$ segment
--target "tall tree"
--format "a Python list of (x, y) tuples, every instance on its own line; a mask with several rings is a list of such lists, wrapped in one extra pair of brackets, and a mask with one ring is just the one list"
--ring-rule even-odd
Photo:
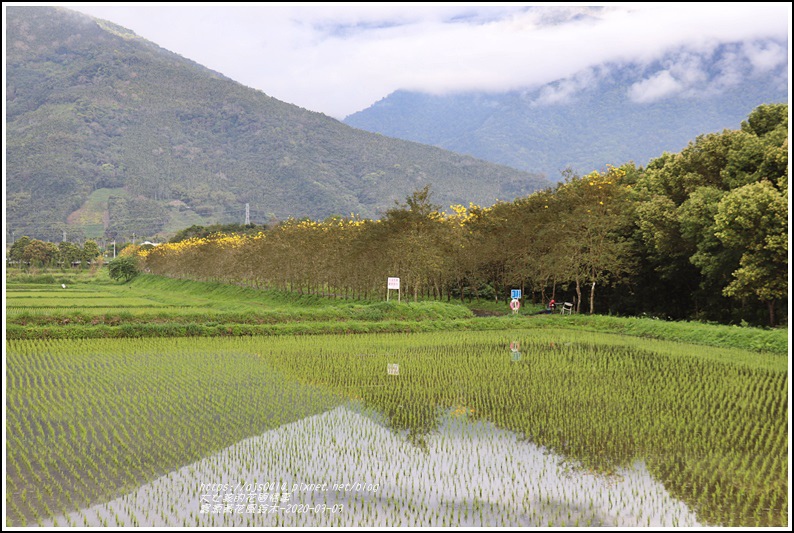
[(590, 283), (589, 308), (590, 315), (595, 312), (595, 293), (597, 285), (612, 282), (620, 278), (631, 270), (633, 261), (628, 240), (624, 236), (631, 220), (629, 216), (628, 189), (621, 181), (626, 174), (624, 169), (609, 166), (606, 172), (594, 172), (582, 178), (570, 179), (557, 190), (558, 199), (561, 203), (558, 252), (562, 255), (560, 262), (563, 275), (574, 282), (577, 290), (577, 311), (581, 310), (581, 283)]
[(101, 252), (96, 242), (92, 240), (89, 240), (84, 243), (82, 251), (82, 257), (83, 265), (87, 266), (96, 258), (101, 254)]
[(728, 247), (741, 252), (740, 265), (732, 274), (734, 279), (724, 289), (724, 295), (738, 298), (753, 297), (765, 303), (768, 308), (770, 327), (775, 325), (775, 302), (788, 296), (788, 213), (787, 186), (779, 189), (769, 181), (765, 180), (735, 189), (720, 201), (715, 219), (716, 236)]
[(430, 202), (431, 193), (428, 185), (408, 196), (405, 203), (388, 211), (384, 218), (384, 228), (389, 236), (386, 252), (397, 275), (405, 278), (407, 286), (411, 287), (414, 301), (418, 300), (419, 291), (440, 273), (443, 263), (439, 223), (443, 218), (439, 211), (441, 207)]
[(60, 259), (65, 267), (69, 267), (74, 263), (81, 261), (82, 257), (82, 250), (76, 245), (68, 241), (64, 241), (58, 244)]
[(58, 248), (54, 243), (37, 240), (32, 240), (25, 248), (22, 255), (22, 259), (31, 263), (31, 265), (40, 266), (47, 266), (52, 264), (58, 256)]
[(31, 238), (27, 236), (22, 236), (13, 243), (9, 251), (9, 257), (12, 261), (16, 261), (21, 266), (22, 261), (25, 248), (32, 242)]

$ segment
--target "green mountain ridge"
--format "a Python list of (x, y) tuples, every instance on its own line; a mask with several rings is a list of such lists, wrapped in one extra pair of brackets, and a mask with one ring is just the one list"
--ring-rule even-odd
[(61, 8), (43, 7), (7, 7), (7, 114), (6, 229), (9, 234), (60, 240), (63, 231), (77, 239), (97, 230), (96, 222), (81, 225), (78, 214), (97, 204), (95, 190), (123, 190), (123, 194), (106, 198), (105, 237), (128, 238), (133, 231), (141, 238), (175, 229), (174, 202), (194, 213), (188, 220), (208, 223), (243, 222), (246, 204), (250, 204), (251, 222), (260, 223), (291, 217), (324, 218), (333, 215), (376, 217), (412, 192), (430, 183), (434, 202), (444, 205), (473, 202), (488, 205), (499, 199), (511, 199), (551, 185), (544, 177), (413, 142), (397, 140), (355, 129), (325, 115), (284, 103), (144, 40), (125, 28)]

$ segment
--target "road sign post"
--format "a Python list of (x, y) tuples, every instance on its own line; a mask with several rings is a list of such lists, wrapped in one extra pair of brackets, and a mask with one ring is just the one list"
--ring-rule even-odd
[(396, 277), (389, 277), (387, 280), (387, 301), (389, 301), (390, 290), (398, 290), (398, 302), (400, 302), (400, 278)]

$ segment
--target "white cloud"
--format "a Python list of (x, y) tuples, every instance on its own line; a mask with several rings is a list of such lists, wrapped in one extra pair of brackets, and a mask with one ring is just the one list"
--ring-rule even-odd
[(712, 81), (712, 85), (717, 91), (737, 85), (741, 82), (750, 68), (746, 57), (735, 45), (725, 52), (720, 59), (715, 62), (714, 67), (717, 72), (717, 74)]
[(680, 93), (684, 88), (683, 84), (673, 76), (669, 70), (664, 70), (648, 78), (634, 84), (629, 88), (628, 93), (631, 100), (640, 103), (648, 103)]
[[(467, 90), (504, 91), (540, 86), (559, 80), (574, 79), (546, 95), (550, 100), (570, 97), (577, 86), (575, 75), (605, 64), (628, 64), (649, 65), (671, 54), (709, 55), (723, 43), (746, 43), (745, 54), (756, 70), (773, 68), (786, 59), (783, 47), (760, 44), (769, 39), (787, 40), (791, 4), (691, 4), (619, 4), (602, 7), (459, 6), (446, 4), (364, 3), (360, 4), (235, 4), (86, 6), (73, 8), (114, 21), (167, 48), (279, 99), (340, 118), (366, 107), (398, 88), (440, 94)], [(698, 74), (691, 59), (689, 65), (671, 66), (647, 78), (632, 90), (638, 95), (669, 94), (693, 84)]]
[(540, 89), (539, 94), (536, 100), (532, 102), (532, 105), (543, 105), (564, 104), (570, 102), (574, 97), (578, 93), (589, 88), (593, 88), (602, 79), (606, 72), (606, 69), (600, 69), (603, 71), (598, 73), (595, 69), (587, 68), (572, 77), (545, 85)]
[(660, 62), (662, 66), (651, 74), (630, 86), (627, 93), (630, 99), (639, 103), (647, 103), (677, 95), (684, 97), (694, 97), (714, 94), (737, 85), (746, 78), (763, 74), (786, 64), (787, 58), (783, 47), (773, 41), (753, 41), (746, 43), (731, 43), (709, 52), (698, 53), (686, 51), (669, 56)]
[(689, 87), (695, 86), (707, 80), (707, 75), (704, 71), (703, 60), (703, 56), (695, 54), (685, 53), (674, 60), (670, 62), (669, 70), (674, 77), (683, 85)]
[(760, 43), (752, 42), (746, 44), (743, 51), (756, 72), (766, 72), (786, 63), (787, 59), (787, 51), (781, 46), (774, 42), (764, 42)]

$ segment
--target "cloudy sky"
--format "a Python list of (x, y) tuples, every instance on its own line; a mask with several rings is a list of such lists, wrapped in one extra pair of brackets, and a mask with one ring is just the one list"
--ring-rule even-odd
[[(611, 66), (635, 65), (640, 75), (627, 90), (633, 100), (642, 102), (700, 91), (718, 90), (745, 77), (779, 68), (788, 73), (791, 3), (649, 4), (618, 3), (585, 8), (562, 4), (459, 4), (397, 3), (171, 4), (159, 5), (127, 3), (82, 5), (59, 4), (125, 26), (148, 40), (276, 98), (341, 119), (368, 106), (399, 88), (439, 94), (473, 90), (495, 92), (536, 88), (557, 80), (540, 95), (548, 103), (563, 100)], [(718, 69), (705, 66), (720, 48)]]

